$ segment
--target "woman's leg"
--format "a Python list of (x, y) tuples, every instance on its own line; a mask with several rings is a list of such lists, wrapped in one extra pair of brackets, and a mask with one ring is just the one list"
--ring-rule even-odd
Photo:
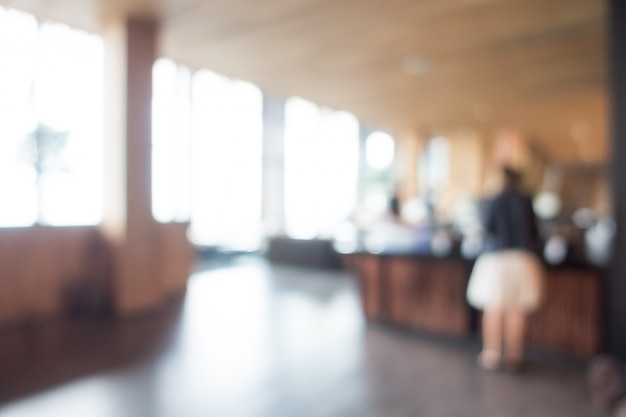
[(505, 314), (504, 333), (506, 357), (506, 362), (510, 365), (516, 367), (520, 365), (523, 359), (524, 337), (526, 322), (526, 315), (522, 312), (508, 312)]
[(483, 348), (479, 361), (484, 368), (493, 369), (500, 365), (502, 348), (503, 334), (503, 312), (499, 309), (491, 309), (483, 311), (482, 324)]

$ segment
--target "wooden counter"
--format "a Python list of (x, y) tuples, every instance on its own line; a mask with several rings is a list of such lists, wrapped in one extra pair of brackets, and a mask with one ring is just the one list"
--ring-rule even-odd
[[(440, 258), (422, 255), (378, 255), (362, 253), (347, 255), (346, 262), (359, 279), (364, 312), (368, 320), (382, 322), (458, 336), (467, 336), (480, 333), (479, 320), (472, 320), (478, 313), (467, 304), (465, 294), (473, 263), (459, 258)], [(602, 275), (599, 270), (588, 267), (561, 266), (546, 268), (545, 304), (530, 317), (526, 336), (527, 344), (544, 350), (583, 357), (592, 356), (602, 348), (602, 313), (601, 309)]]
[(541, 308), (530, 317), (526, 336), (527, 344), (548, 350), (566, 353), (578, 356), (589, 357), (599, 352), (603, 347), (602, 280), (602, 274), (598, 269), (563, 266), (546, 268), (545, 291), (545, 299)]

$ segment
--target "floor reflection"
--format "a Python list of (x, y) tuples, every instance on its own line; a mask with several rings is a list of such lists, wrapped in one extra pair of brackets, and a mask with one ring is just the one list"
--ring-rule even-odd
[(363, 323), (354, 281), (345, 273), (271, 266), (256, 258), (243, 258), (225, 267), (196, 273), (190, 281), (184, 302), (174, 303), (165, 312), (121, 323), (75, 324), (71, 326), (2, 333), (0, 340), (0, 417), (37, 416), (164, 417), (175, 416), (313, 416), (487, 416), (594, 416), (585, 391), (583, 373), (578, 370), (535, 365), (523, 376), (482, 372), (476, 368), (474, 346), (433, 340)]

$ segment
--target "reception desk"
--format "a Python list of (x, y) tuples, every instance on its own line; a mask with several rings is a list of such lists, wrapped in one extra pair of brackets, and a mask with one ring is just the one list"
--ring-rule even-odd
[[(368, 320), (463, 337), (480, 333), (480, 314), (468, 305), (465, 295), (473, 263), (460, 257), (439, 257), (423, 254), (372, 254), (363, 252), (346, 255), (346, 263), (359, 279), (363, 310)], [(525, 337), (527, 345), (548, 351), (583, 357), (592, 356), (602, 348), (602, 272), (588, 265), (571, 263), (558, 266), (546, 266), (546, 276), (545, 301), (540, 309), (531, 315)]]

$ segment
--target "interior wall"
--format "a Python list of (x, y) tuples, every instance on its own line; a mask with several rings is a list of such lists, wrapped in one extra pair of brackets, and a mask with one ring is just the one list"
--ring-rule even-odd
[[(477, 198), (481, 196), (485, 173), (486, 145), (484, 138), (478, 131), (470, 129), (450, 129), (438, 131), (436, 136), (441, 136), (447, 138), (450, 146), (449, 161), (449, 175), (447, 183), (436, 197), (436, 204), (438, 215), (445, 218), (453, 215), (456, 206), (461, 198)], [(397, 149), (394, 170), (395, 188), (402, 202), (415, 197), (425, 197), (428, 191), (420, 177), (420, 161), (428, 146), (429, 140), (435, 136), (424, 131), (417, 130), (412, 132), (405, 132), (397, 136), (396, 141)]]
[[(436, 203), (438, 213), (443, 219), (452, 216), (457, 205), (463, 198), (480, 199), (496, 193), (501, 187), (500, 169), (504, 165), (512, 166), (522, 171), (524, 175), (524, 188), (533, 195), (544, 187), (544, 174), (550, 162), (529, 143), (527, 137), (521, 132), (514, 130), (505, 130), (485, 133), (477, 129), (465, 128), (467, 129), (456, 129), (438, 130), (437, 135), (448, 139), (450, 146), (449, 162), (450, 166), (448, 183), (437, 196)], [(427, 191), (419, 181), (418, 170), (420, 159), (428, 144), (429, 135), (413, 133), (398, 136), (398, 157), (396, 161), (397, 187), (403, 200), (416, 196), (424, 196)], [(602, 193), (597, 186), (591, 194), (595, 200), (601, 201)], [(603, 204), (599, 201), (596, 205)]]
[(101, 285), (104, 291), (109, 283), (107, 252), (103, 237), (95, 227), (52, 227), (37, 226), (29, 228), (0, 229), (0, 324), (6, 324), (33, 318), (50, 318), (60, 316), (64, 310), (64, 299), (72, 289), (87, 281)]
[(184, 289), (192, 268), (194, 251), (187, 238), (188, 223), (159, 224), (152, 218), (151, 207), (151, 122), (152, 66), (156, 56), (158, 26), (152, 21), (110, 17), (105, 39), (107, 61), (106, 72), (110, 87), (107, 92), (105, 146), (106, 191), (103, 223), (97, 227), (53, 227), (37, 226), (20, 229), (0, 229), (0, 324), (17, 323), (35, 318), (50, 319), (61, 317), (64, 313), (79, 310), (86, 314), (107, 309), (122, 315), (146, 311), (158, 307), (171, 295)]
[(471, 130), (460, 130), (449, 135), (450, 145), (450, 184), (451, 192), (457, 199), (465, 196), (477, 198), (481, 195), (482, 179), (484, 175), (484, 150), (485, 144), (484, 139), (479, 132)]
[(563, 208), (571, 210), (583, 207), (593, 209), (602, 214), (606, 214), (609, 206), (607, 180), (605, 172), (600, 169), (588, 169), (583, 167), (576, 169), (577, 168), (562, 169), (562, 178), (558, 192)]
[[(82, 314), (101, 314), (115, 307), (118, 301), (115, 297), (121, 278), (113, 260), (113, 246), (98, 227), (57, 227), (36, 226), (27, 228), (0, 229), (0, 326), (32, 320), (53, 320), (72, 313), (72, 309), (80, 308)], [(194, 261), (194, 251), (186, 236), (187, 224), (155, 224), (151, 240), (144, 243), (151, 256), (151, 262), (143, 273), (149, 280), (149, 284), (135, 287), (137, 291), (148, 293), (150, 298), (161, 303), (184, 289)]]
[(500, 172), (503, 166), (509, 166), (517, 169), (523, 174), (523, 188), (532, 195), (544, 188), (544, 176), (549, 163), (540, 152), (529, 143), (528, 139), (522, 132), (514, 130), (502, 130), (484, 139), (483, 167), (483, 179), (481, 195), (488, 196), (498, 191), (502, 186)]
[(396, 186), (396, 191), (401, 201), (405, 201), (418, 196), (420, 191), (419, 186), (419, 174), (418, 169), (419, 159), (423, 152), (427, 141), (425, 136), (421, 133), (417, 132), (405, 132), (397, 136), (396, 141), (396, 153), (394, 175)]

